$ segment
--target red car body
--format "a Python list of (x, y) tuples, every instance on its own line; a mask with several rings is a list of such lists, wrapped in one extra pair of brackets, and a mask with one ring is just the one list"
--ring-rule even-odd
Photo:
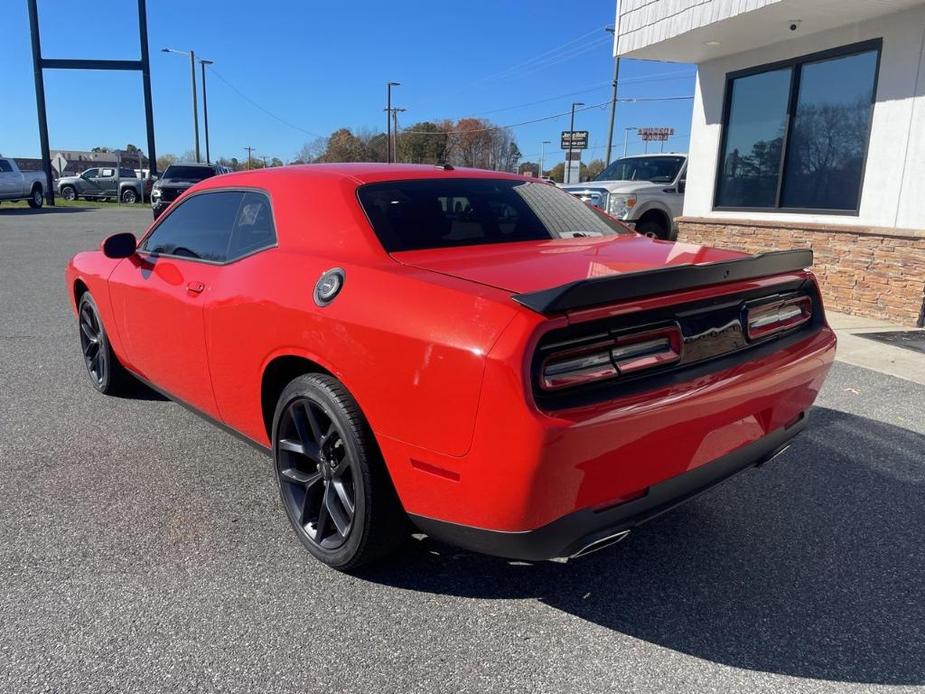
[[(568, 556), (602, 543), (738, 471), (773, 456), (801, 429), (834, 357), (835, 346), (811, 272), (798, 267), (779, 272), (726, 273), (678, 287), (671, 284), (678, 270), (731, 266), (750, 256), (701, 246), (658, 241), (631, 233), (605, 238), (570, 238), (387, 253), (357, 198), (358, 188), (374, 183), (424, 179), (530, 179), (492, 172), (418, 166), (368, 164), (290, 167), (216, 177), (196, 185), (169, 209), (162, 220), (192, 194), (227, 189), (261, 190), (271, 199), (277, 239), (274, 246), (227, 264), (141, 254), (116, 260), (97, 250), (76, 255), (67, 268), (67, 284), (75, 307), (82, 291), (92, 292), (117, 359), (133, 374), (261, 446), (271, 446), (273, 406), (286, 379), (304, 369), (320, 369), (336, 377), (354, 397), (370, 425), (403, 508), (425, 532), (469, 548), (525, 560)], [(704, 324), (703, 335), (684, 330), (685, 355), (731, 330), (739, 341), (730, 353), (633, 379), (624, 388), (619, 379), (591, 396), (550, 394), (537, 387), (538, 352), (552, 340), (615, 325), (623, 331), (651, 323), (651, 316), (691, 322), (724, 308), (723, 325)], [(812, 320), (773, 339), (747, 345), (742, 336), (742, 305), (793, 290), (811, 298)], [(623, 299), (597, 298), (568, 305), (561, 291), (551, 298), (542, 292), (564, 287), (600, 289), (619, 277), (659, 278), (667, 270), (665, 290), (656, 283)], [(312, 301), (317, 279), (334, 266), (343, 270), (343, 290), (328, 306)], [(516, 298), (533, 297), (546, 306), (527, 306)]]

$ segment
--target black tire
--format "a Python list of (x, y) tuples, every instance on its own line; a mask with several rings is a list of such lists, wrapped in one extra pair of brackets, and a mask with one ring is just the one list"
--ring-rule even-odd
[(41, 208), (44, 204), (44, 194), (40, 186), (35, 186), (32, 190), (29, 198), (27, 202), (29, 207), (35, 209)]
[(138, 200), (138, 196), (136, 191), (132, 188), (127, 188), (122, 191), (121, 196), (121, 201), (126, 204), (135, 204)]
[(110, 395), (124, 391), (131, 380), (130, 376), (121, 364), (112, 350), (96, 304), (89, 292), (81, 294), (78, 304), (78, 333), (84, 362), (93, 387), (103, 394)]
[(635, 227), (636, 231), (644, 235), (663, 240), (669, 240), (670, 231), (666, 226), (664, 220), (655, 215), (645, 216)]
[(281, 501), (296, 535), (312, 555), (332, 568), (344, 571), (356, 569), (386, 556), (408, 537), (408, 525), (371, 430), (355, 400), (338, 380), (329, 375), (313, 373), (300, 376), (290, 382), (279, 397), (273, 421), (273, 454)]
[(79, 199), (76, 193), (76, 189), (72, 186), (63, 186), (60, 191), (60, 194), (63, 199), (69, 201), (73, 201)]

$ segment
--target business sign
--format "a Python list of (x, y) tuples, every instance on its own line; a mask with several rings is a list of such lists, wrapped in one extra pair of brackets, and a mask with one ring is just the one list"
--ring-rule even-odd
[(561, 149), (566, 150), (582, 150), (588, 148), (588, 131), (561, 131)]
[(640, 138), (645, 141), (666, 141), (675, 134), (674, 128), (664, 127), (649, 127), (647, 128), (638, 128), (637, 132)]

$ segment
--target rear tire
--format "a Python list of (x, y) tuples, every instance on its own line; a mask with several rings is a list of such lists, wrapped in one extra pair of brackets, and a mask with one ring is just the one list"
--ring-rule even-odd
[(121, 201), (126, 204), (134, 204), (138, 201), (138, 196), (135, 190), (131, 188), (126, 188), (121, 195)]
[(80, 298), (78, 304), (78, 325), (81, 350), (90, 380), (94, 388), (103, 394), (110, 395), (124, 391), (131, 378), (112, 350), (96, 304), (89, 292), (85, 292)]
[(40, 186), (35, 186), (32, 190), (30, 197), (28, 200), (28, 204), (30, 208), (37, 209), (42, 207), (44, 203), (44, 194)]
[(273, 423), (273, 453), (281, 500), (289, 520), (300, 541), (313, 556), (333, 568), (343, 571), (353, 570), (386, 556), (408, 537), (407, 521), (371, 430), (355, 400), (338, 380), (326, 374), (313, 373), (297, 377), (284, 389), (278, 400)]

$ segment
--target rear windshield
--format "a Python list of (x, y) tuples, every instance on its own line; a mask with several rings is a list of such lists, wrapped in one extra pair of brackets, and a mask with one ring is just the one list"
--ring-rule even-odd
[(624, 226), (569, 194), (547, 183), (497, 179), (427, 179), (370, 184), (358, 188), (358, 197), (379, 239), (388, 252), (564, 238), (597, 237), (628, 232)]
[(200, 181), (215, 175), (214, 170), (210, 167), (184, 166), (176, 166), (172, 165), (167, 168), (162, 178), (169, 179)]

